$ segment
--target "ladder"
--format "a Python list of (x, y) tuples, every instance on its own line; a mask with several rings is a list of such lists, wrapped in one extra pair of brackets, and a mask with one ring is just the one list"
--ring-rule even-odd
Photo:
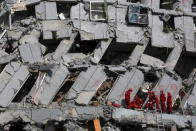
[[(162, 114), (162, 110), (160, 109), (156, 109), (156, 105), (155, 107), (156, 120), (157, 124), (157, 131), (165, 131), (165, 127), (163, 121)], [(160, 113), (159, 117), (158, 115), (158, 110)]]

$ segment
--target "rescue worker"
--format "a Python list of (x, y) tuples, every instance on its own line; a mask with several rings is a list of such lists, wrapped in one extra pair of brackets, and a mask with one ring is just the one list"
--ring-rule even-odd
[(156, 109), (160, 110), (158, 109), (160, 109), (159, 100), (158, 96), (156, 94), (155, 99)]
[(164, 114), (166, 111), (166, 102), (165, 104), (166, 100), (166, 97), (164, 92), (162, 91), (164, 90), (161, 90), (160, 95), (160, 99), (161, 109)]
[[(130, 88), (130, 89), (125, 92), (125, 103), (127, 108), (130, 108), (131, 106), (131, 100), (130, 102), (131, 98), (130, 100), (131, 96), (131, 94), (133, 90), (133, 89)], [(133, 103), (132, 102), (132, 104), (133, 104)]]
[(143, 104), (143, 103), (142, 99), (138, 96), (136, 96), (134, 100), (135, 100), (135, 108), (137, 109), (141, 109)]
[(168, 92), (167, 97), (167, 111), (168, 113), (172, 113), (172, 96), (170, 92)]
[(133, 109), (138, 109), (139, 108), (136, 103), (136, 100), (132, 100), (134, 101), (131, 101), (128, 107), (130, 110), (130, 108)]
[(149, 95), (148, 108), (151, 110), (153, 110), (155, 102), (155, 95), (153, 91), (149, 91), (148, 94)]

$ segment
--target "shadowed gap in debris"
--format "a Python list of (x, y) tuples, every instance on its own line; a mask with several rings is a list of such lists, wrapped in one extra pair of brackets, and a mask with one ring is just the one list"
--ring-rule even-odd
[(32, 74), (22, 87), (15, 97), (12, 102), (13, 102), (17, 103), (22, 101), (27, 94), (29, 93), (35, 82), (37, 78), (37, 75), (33, 74)]
[(189, 54), (184, 52), (182, 53), (181, 54), (181, 55), (174, 70), (182, 77), (180, 78), (187, 78), (191, 72), (192, 72), (194, 68), (196, 68), (195, 54), (196, 56), (195, 52), (194, 54)]
[(136, 45), (137, 44), (123, 43), (111, 43), (106, 52), (102, 58), (100, 63), (108, 65), (118, 65), (125, 61), (126, 59), (127, 61), (129, 57), (134, 49)]
[(166, 61), (172, 49), (168, 48), (164, 48), (154, 47), (150, 45), (149, 45), (144, 52), (144, 54), (157, 58), (163, 61), (164, 63)]

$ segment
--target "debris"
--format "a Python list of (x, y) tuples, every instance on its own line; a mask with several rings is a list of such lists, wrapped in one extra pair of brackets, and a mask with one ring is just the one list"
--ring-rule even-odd
[(0, 38), (1, 40), (2, 38), (5, 34), (7, 30), (5, 30), (1, 33)]
[(144, 78), (143, 74), (142, 72), (138, 70), (133, 68), (131, 71), (127, 71), (124, 75), (118, 77), (116, 82), (115, 82), (113, 87), (107, 97), (107, 101), (113, 102), (113, 101), (118, 103), (119, 104), (124, 104), (123, 99), (124, 99), (124, 95), (125, 91), (126, 91), (130, 88), (134, 89), (133, 90), (133, 93), (132, 91), (130, 101), (132, 101), (139, 89), (142, 85)]
[(28, 78), (30, 74), (29, 73), (27, 66), (22, 65), (21, 63), (16, 62), (12, 62), (8, 64), (7, 64), (3, 71), (1, 72), (0, 77), (1, 84), (0, 87), (1, 92), (0, 95), (1, 100), (0, 102), (0, 106), (5, 107), (9, 105), (12, 101)]
[(152, 130), (156, 131), (161, 129), (166, 130), (170, 129), (177, 130), (194, 130), (196, 127), (196, 119), (194, 115), (196, 114), (195, 92), (196, 88), (196, 65), (195, 58), (196, 54), (195, 37), (196, 25), (195, 0), (178, 1), (164, 0), (105, 0), (101, 1), (85, 0), (4, 0), (0, 0), (0, 111), (0, 130), (39, 130), (79, 130), (83, 131), (94, 127), (97, 131), (104, 130), (116, 131), (125, 130)]
[(13, 13), (18, 11), (22, 11), (27, 10), (25, 2), (19, 2), (21, 3), (17, 3), (12, 6), (11, 11)]
[(66, 67), (67, 66), (62, 65), (61, 66), (57, 66), (52, 69), (50, 70), (52, 71), (48, 71), (45, 73), (40, 73), (40, 74), (36, 82), (35, 83), (34, 87), (32, 89), (30, 95), (31, 93), (32, 101), (36, 104), (42, 104), (47, 105), (52, 101), (56, 94), (60, 89), (64, 83), (67, 78), (69, 74), (69, 72)]
[(39, 63), (40, 61), (40, 63), (44, 61), (41, 53), (41, 49), (39, 45), (38, 44), (34, 44), (30, 43), (28, 44), (23, 44), (18, 47), (19, 48), (20, 56), (22, 57), (22, 61), (25, 63), (33, 64), (34, 63)]
[(94, 52), (94, 54), (92, 58), (91, 56), (91, 61), (94, 63), (99, 63), (99, 62), (106, 51), (112, 41), (112, 39), (107, 40), (109, 41), (104, 41), (102, 40), (100, 44), (97, 46)]
[(38, 19), (47, 20), (51, 20), (58, 19), (57, 10), (56, 2), (51, 2), (43, 1), (45, 2), (38, 3), (40, 4), (35, 6), (35, 10), (36, 18)]
[(102, 68), (101, 67), (97, 67), (97, 69), (96, 70), (88, 81), (88, 82), (85, 88), (79, 93), (77, 98), (76, 101), (77, 104), (87, 105), (95, 94), (98, 89), (101, 85), (106, 79), (107, 77)]

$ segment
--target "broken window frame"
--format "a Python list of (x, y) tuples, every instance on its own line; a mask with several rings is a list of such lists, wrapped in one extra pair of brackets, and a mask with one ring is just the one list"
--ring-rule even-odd
[[(106, 14), (105, 10), (106, 10), (104, 3), (104, 1), (90, 1), (90, 20), (93, 21), (106, 21)], [(96, 18), (98, 19), (93, 18), (92, 13), (92, 12), (96, 13), (94, 12), (99, 13), (103, 13), (104, 18)], [(99, 4), (103, 4), (103, 9), (92, 9), (92, 4), (97, 4), (95, 3)]]
[[(134, 24), (143, 26), (147, 26), (149, 24), (148, 19), (148, 9), (144, 7), (138, 6), (130, 5), (128, 6), (127, 15), (127, 22), (130, 26), (132, 24), (133, 25)], [(137, 16), (137, 21), (133, 22), (135, 21), (130, 21), (129, 18), (135, 16), (133, 15)], [(142, 22), (138, 20), (142, 17), (147, 17), (146, 20), (148, 22)], [(146, 13), (140, 11), (142, 10), (146, 10)]]

